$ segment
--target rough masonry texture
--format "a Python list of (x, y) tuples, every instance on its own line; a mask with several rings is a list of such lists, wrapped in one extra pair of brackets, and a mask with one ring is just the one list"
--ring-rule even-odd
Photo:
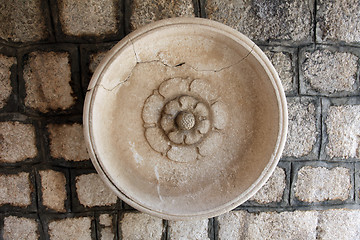
[[(359, 181), (360, 139), (359, 57), (360, 49), (360, 4), (358, 0), (327, 1), (323, 0), (266, 1), (262, 0), (169, 0), (103, 0), (99, 1), (53, 0), (0, 0), (0, 222), (0, 239), (102, 239), (204, 239), (219, 240), (258, 239), (340, 239), (349, 240), (360, 239)], [(211, 219), (201, 219), (188, 222), (164, 220), (140, 213), (118, 199), (95, 173), (86, 150), (81, 122), (82, 106), (89, 80), (108, 50), (127, 34), (148, 23), (161, 19), (180, 16), (208, 18), (227, 24), (248, 36), (262, 48), (278, 72), (287, 96), (289, 116), (289, 131), (281, 162), (267, 182), (250, 200), (230, 212)]]
[(89, 217), (77, 217), (75, 218), (68, 218), (60, 220), (54, 220), (49, 223), (49, 233), (50, 239), (91, 239), (91, 223), (92, 219)]
[(360, 43), (360, 23), (359, 19), (360, 15), (360, 6), (356, 0), (332, 1), (321, 0), (318, 1), (317, 12), (316, 37), (317, 41), (322, 42), (330, 42), (343, 41), (349, 43)]
[(7, 41), (16, 42), (30, 42), (42, 40), (46, 39), (49, 35), (49, 29), (47, 28), (46, 19), (47, 15), (45, 11), (43, 11), (43, 0), (30, 0), (25, 2), (21, 0), (11, 0), (9, 1), (2, 1), (0, 9), (0, 38)]
[(99, 174), (93, 173), (91, 174), (87, 174), (81, 175), (76, 177), (75, 182), (76, 180), (76, 190), (80, 203), (86, 207), (102, 206), (106, 206), (110, 205), (115, 204), (117, 200), (117, 196), (111, 191), (109, 187), (105, 185), (103, 181), (100, 179)]
[(0, 54), (0, 109), (4, 107), (7, 103), (7, 101), (10, 96), (12, 92), (11, 79), (11, 72), (10, 68), (15, 64), (17, 63), (16, 58), (12, 57), (10, 57)]
[(148, 23), (158, 20), (174, 17), (195, 17), (193, 2), (192, 0), (158, 0), (152, 1), (134, 0), (130, 0), (131, 4), (131, 9), (130, 24), (131, 29), (134, 30)]
[(71, 78), (71, 69), (69, 61), (69, 54), (64, 52), (31, 52), (29, 55), (24, 68), (23, 74), (26, 90), (25, 105), (45, 113), (51, 110), (64, 110), (70, 108), (75, 103), (75, 99), (72, 95), (73, 91), (70, 84)]
[(294, 189), (296, 198), (301, 201), (308, 202), (317, 202), (329, 200), (346, 200), (350, 197), (351, 183), (350, 171), (348, 168), (340, 167), (336, 167), (332, 169), (328, 169), (323, 167), (315, 167), (307, 166), (300, 169), (297, 174), (298, 174)]
[(34, 189), (30, 181), (29, 173), (23, 172), (17, 173), (19, 174), (0, 175), (0, 206), (6, 204), (18, 207), (28, 207), (31, 203), (31, 193)]
[(328, 138), (328, 143), (326, 146), (326, 153), (332, 158), (336, 157), (345, 158), (360, 158), (360, 149), (359, 145), (360, 141), (359, 137), (360, 133), (360, 105), (348, 105), (344, 106), (331, 106), (329, 110), (328, 116), (325, 122), (327, 127)]
[(290, 156), (299, 157), (304, 156), (310, 154), (313, 148), (317, 138), (318, 134), (316, 114), (316, 106), (314, 100), (307, 98), (288, 98), (288, 118), (289, 122), (288, 131), (285, 148), (283, 152), (283, 156)]
[(317, 50), (313, 52), (304, 52), (303, 55), (304, 61), (302, 67), (304, 82), (305, 86), (304, 93), (309, 93), (313, 94), (318, 93), (327, 95), (338, 92), (351, 92), (358, 89), (356, 83), (358, 68), (358, 64), (359, 58), (355, 55), (348, 52), (336, 52), (325, 49)]
[(295, 90), (294, 87), (294, 68), (292, 60), (292, 57), (290, 53), (284, 52), (265, 51), (265, 53), (270, 60), (274, 66), (278, 73), (283, 86), (285, 92), (290, 92)]
[(208, 235), (208, 219), (203, 219), (205, 220), (193, 221), (170, 221), (168, 226), (169, 228), (169, 235), (170, 239), (178, 240), (185, 239), (197, 239), (206, 240), (210, 239)]
[(119, 228), (120, 228), (122, 235), (122, 239), (134, 240), (139, 239), (161, 239), (162, 235), (164, 229), (163, 224), (161, 219), (150, 216), (146, 214), (140, 213), (125, 213), (121, 219)]
[(265, 184), (250, 200), (253, 201), (263, 204), (274, 202), (279, 202), (282, 200), (284, 191), (286, 186), (286, 175), (284, 169), (277, 167), (269, 179)]
[(75, 123), (71, 125), (69, 124), (50, 124), (47, 126), (50, 136), (50, 146), (51, 156), (55, 158), (62, 158), (68, 161), (81, 161), (89, 159), (85, 145), (82, 127), (82, 125)]
[(36, 146), (35, 129), (33, 125), (29, 124), (25, 124), (18, 122), (0, 122), (0, 162), (9, 163), (14, 163), (28, 159), (36, 157), (38, 152)]
[(312, 33), (311, 22), (312, 24), (312, 7), (310, 2), (298, 0), (294, 1), (268, 1), (258, 0), (254, 1), (228, 0), (207, 0), (205, 7), (207, 17), (213, 20), (216, 20), (238, 30), (252, 39), (260, 41), (282, 40), (301, 41), (310, 41)]
[(239, 211), (235, 212), (231, 212), (223, 215), (218, 218), (219, 226), (219, 239), (223, 240), (238, 239), (316, 239), (316, 234), (317, 212), (313, 211), (307, 211), (283, 212), (279, 213), (273, 212), (263, 212), (258, 214), (250, 213), (243, 211)]
[(113, 0), (107, 0), (99, 1), (93, 0), (85, 2), (78, 1), (74, 0), (58, 0), (59, 16), (62, 29), (65, 34), (73, 36), (92, 35), (96, 35), (100, 36), (104, 34), (113, 34), (119, 32), (120, 13), (119, 9), (121, 5), (119, 1)]
[(42, 198), (42, 202), (45, 207), (61, 212), (65, 212), (65, 200), (67, 199), (66, 188), (65, 183), (66, 185), (66, 179), (63, 173), (51, 170), (43, 170), (39, 172), (41, 180)]
[(22, 217), (12, 216), (8, 216), (4, 218), (3, 238), (6, 239), (22, 239), (35, 240), (39, 239), (40, 234), (39, 233), (38, 228), (38, 224), (35, 219), (31, 219)]

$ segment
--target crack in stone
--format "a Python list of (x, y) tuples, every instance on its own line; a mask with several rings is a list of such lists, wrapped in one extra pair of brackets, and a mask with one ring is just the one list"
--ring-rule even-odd
[[(152, 60), (146, 61), (140, 61), (135, 49), (135, 47), (131, 39), (129, 37), (129, 42), (132, 46), (132, 47), (136, 61), (136, 63), (131, 70), (129, 74), (125, 79), (125, 80), (120, 82), (113, 87), (112, 88), (108, 88), (101, 84), (97, 85), (97, 86), (101, 87), (105, 90), (110, 92), (114, 90), (128, 81), (132, 75), (133, 72), (138, 65), (152, 63), (159, 63), (165, 66), (165, 67), (174, 68), (180, 67), (185, 65), (197, 72), (212, 72), (217, 73), (235, 66), (239, 64), (243, 61), (253, 52), (255, 45), (256, 44), (254, 44), (249, 52), (242, 58), (233, 64), (223, 67), (222, 68), (213, 70), (199, 69), (190, 65), (185, 62), (181, 62), (181, 63), (175, 65), (171, 65), (164, 62), (163, 60), (159, 59)], [(88, 91), (89, 91), (93, 89), (89, 89)]]

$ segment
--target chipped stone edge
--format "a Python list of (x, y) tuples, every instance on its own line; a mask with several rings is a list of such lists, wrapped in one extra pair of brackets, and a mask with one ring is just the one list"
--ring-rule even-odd
[[(124, 201), (131, 206), (141, 211), (160, 218), (172, 220), (182, 220), (201, 219), (216, 216), (231, 210), (248, 199), (258, 191), (271, 175), (275, 168), (281, 156), (285, 143), (288, 125), (287, 114), (287, 105), (284, 91), (277, 73), (270, 61), (262, 51), (252, 41), (242, 34), (235, 30), (223, 24), (211, 20), (198, 18), (171, 18), (152, 23), (138, 29), (130, 34), (116, 45), (113, 49), (109, 51), (96, 70), (89, 85), (85, 99), (83, 118), (85, 140), (88, 151), (95, 168), (105, 183)], [(233, 200), (217, 208), (210, 211), (194, 213), (190, 215), (173, 215), (151, 209), (136, 202), (127, 195), (124, 190), (120, 189), (114, 184), (112, 179), (105, 171), (98, 158), (96, 148), (93, 143), (91, 121), (91, 115), (93, 102), (92, 101), (98, 87), (97, 81), (100, 77), (113, 57), (119, 50), (127, 45), (131, 40), (136, 38), (147, 32), (154, 30), (163, 26), (177, 25), (180, 24), (186, 24), (203, 25), (211, 27), (243, 42), (249, 49), (249, 54), (253, 54), (255, 58), (262, 63), (268, 75), (270, 75), (272, 83), (275, 89), (279, 105), (279, 132), (275, 150), (269, 162), (257, 180), (244, 193)], [(120, 85), (129, 79), (127, 78), (118, 84)]]

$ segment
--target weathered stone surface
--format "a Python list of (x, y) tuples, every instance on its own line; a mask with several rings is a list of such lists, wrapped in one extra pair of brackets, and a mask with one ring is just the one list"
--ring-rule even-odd
[(297, 180), (294, 188), (296, 198), (301, 201), (308, 202), (317, 202), (329, 200), (346, 200), (349, 198), (351, 189), (352, 187), (351, 182), (350, 169), (343, 167), (337, 167), (329, 169), (322, 167), (316, 167), (306, 166), (299, 169), (298, 174)]
[(10, 163), (14, 163), (25, 160), (29, 158), (33, 158), (37, 156), (37, 151), (35, 133), (35, 129), (33, 125), (29, 124), (25, 124), (17, 122), (0, 122), (0, 162)]
[(274, 66), (278, 73), (283, 86), (285, 92), (295, 91), (293, 84), (294, 80), (294, 68), (292, 60), (292, 55), (289, 53), (285, 52), (281, 52), (265, 51), (265, 53), (270, 60)]
[(168, 226), (168, 228), (170, 239), (175, 240), (189, 239), (198, 240), (204, 240), (209, 239), (208, 234), (208, 219), (203, 219), (205, 220), (191, 221), (169, 221)]
[(83, 133), (82, 125), (77, 123), (71, 125), (67, 124), (63, 124), (59, 125), (55, 124), (49, 124), (47, 127), (49, 131), (50, 135), (50, 144), (51, 156), (55, 158), (63, 158), (68, 161), (81, 161), (89, 159), (86, 148)]
[(163, 229), (162, 219), (153, 217), (149, 215), (141, 213), (125, 213), (120, 223), (120, 231), (122, 235), (122, 239), (132, 240), (143, 239), (152, 239), (156, 240), (156, 239), (160, 240), (162, 235)]
[(48, 208), (61, 212), (65, 211), (65, 202), (67, 197), (66, 190), (66, 179), (63, 173), (51, 170), (43, 170), (39, 172), (41, 178), (42, 200), (43, 205)]
[(50, 222), (48, 231), (49, 231), (50, 239), (81, 239), (86, 240), (91, 239), (91, 218), (89, 217), (79, 217), (77, 218), (68, 218), (60, 220), (55, 220)]
[(318, 239), (327, 240), (338, 239), (347, 240), (360, 239), (360, 228), (359, 230), (360, 222), (360, 210), (336, 209), (330, 209), (332, 210), (322, 211), (319, 217), (318, 228)]
[(45, 113), (51, 110), (64, 110), (69, 108), (75, 103), (75, 99), (72, 95), (73, 91), (70, 85), (71, 77), (71, 69), (70, 65), (69, 54), (64, 52), (31, 52), (29, 55), (24, 67), (23, 74), (26, 90), (25, 105)]
[(103, 240), (110, 240), (114, 239), (115, 234), (112, 226), (113, 217), (111, 215), (107, 214), (101, 214), (99, 218), (99, 222), (101, 226), (100, 232), (101, 238)]
[(358, 68), (358, 57), (348, 52), (336, 52), (325, 49), (317, 50), (313, 52), (304, 52), (303, 55), (302, 72), (304, 84), (305, 84), (307, 89), (306, 94), (310, 90), (316, 91), (311, 93), (330, 94), (343, 91), (350, 92), (358, 89), (355, 85)]
[(30, 0), (25, 2), (22, 0), (11, 0), (7, 1), (2, 1), (0, 9), (0, 38), (1, 38), (7, 41), (18, 42), (24, 42), (37, 41), (42, 40), (47, 38), (49, 34), (46, 26), (46, 22), (43, 11), (42, 2), (41, 0)]
[(89, 67), (90, 73), (94, 73), (97, 67), (101, 61), (105, 56), (107, 52), (108, 51), (101, 51), (96, 53), (90, 54), (89, 58), (90, 62)]
[(285, 148), (284, 147), (283, 156), (301, 157), (309, 154), (312, 150), (316, 141), (318, 134), (316, 124), (316, 107), (314, 103), (311, 99), (307, 98), (288, 98), (288, 116), (289, 122), (288, 131)]
[(269, 179), (266, 183), (250, 200), (255, 201), (261, 204), (265, 204), (273, 202), (278, 202), (282, 201), (283, 195), (286, 185), (286, 175), (284, 169), (278, 167), (277, 166), (275, 170)]
[(326, 153), (332, 158), (336, 157), (343, 158), (360, 158), (360, 127), (360, 105), (348, 105), (344, 106), (331, 106), (329, 110), (327, 118), (325, 121), (327, 129), (328, 138), (328, 142), (326, 146)]
[(357, 0), (353, 0), (333, 1), (319, 0), (317, 3), (317, 18), (316, 33), (317, 41), (344, 41), (349, 43), (356, 42), (360, 42), (360, 6)]
[(299, 0), (293, 1), (271, 1), (257, 0), (253, 1), (231, 0), (207, 0), (205, 6), (207, 17), (213, 20), (216, 20), (240, 31), (254, 40), (264, 41), (273, 40), (311, 41), (312, 27), (312, 3), (309, 1), (303, 1)]
[(78, 198), (81, 204), (86, 207), (105, 206), (109, 206), (117, 202), (117, 197), (105, 184), (100, 178), (98, 174), (93, 173), (91, 174), (87, 174), (81, 175), (76, 177), (75, 182), (76, 180), (76, 190)]
[(25, 218), (23, 217), (9, 216), (4, 218), (3, 238), (6, 240), (18, 240), (22, 239), (31, 240), (35, 240), (39, 239), (38, 226), (36, 220), (32, 219)]
[(29, 177), (29, 173), (21, 172), (22, 173), (7, 175), (0, 175), (0, 205), (9, 204), (13, 206), (25, 207), (31, 204), (31, 193), (33, 189), (31, 185)]
[(132, 31), (139, 27), (148, 24), (148, 23), (162, 19), (174, 17), (195, 17), (194, 11), (193, 0), (169, 0), (171, 1), (163, 0), (157, 0), (153, 1), (149, 0), (132, 0), (131, 8), (132, 10), (130, 20)]
[(0, 109), (4, 107), (7, 103), (7, 101), (12, 92), (11, 79), (11, 73), (10, 68), (17, 62), (15, 57), (10, 57), (0, 54)]
[(119, 22), (121, 18), (119, 8), (122, 4), (118, 1), (114, 0), (103, 0), (99, 1), (93, 0), (88, 1), (64, 0), (58, 1), (59, 14), (59, 18), (63, 32), (67, 35), (75, 36), (90, 35), (100, 36), (110, 34), (116, 34), (120, 28)]
[(275, 212), (262, 212), (258, 214), (250, 213), (243, 211), (232, 212), (222, 215), (218, 218), (219, 226), (219, 239), (223, 240), (236, 239), (315, 239), (316, 237), (317, 211), (306, 211), (284, 212), (279, 213)]

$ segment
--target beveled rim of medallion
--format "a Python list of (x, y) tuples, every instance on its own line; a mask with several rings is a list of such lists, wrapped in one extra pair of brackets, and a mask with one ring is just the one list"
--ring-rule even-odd
[[(210, 20), (198, 18), (171, 18), (152, 23), (138, 29), (128, 35), (109, 51), (97, 68), (91, 79), (86, 96), (84, 106), (83, 120), (85, 140), (88, 151), (93, 164), (103, 181), (125, 202), (131, 206), (141, 211), (160, 218), (171, 220), (187, 220), (209, 218), (225, 213), (233, 209), (250, 198), (264, 185), (275, 169), (279, 160), (285, 144), (288, 123), (287, 116), (287, 104), (283, 88), (281, 82), (275, 69), (261, 49), (245, 36), (237, 31), (223, 24)], [(239, 195), (229, 201), (214, 208), (185, 214), (170, 213), (162, 210), (153, 208), (140, 201), (133, 198), (127, 191), (125, 186), (120, 186), (115, 184), (116, 180), (104, 167), (101, 156), (98, 151), (94, 138), (92, 116), (97, 113), (93, 111), (95, 98), (100, 85), (99, 79), (108, 69), (109, 64), (113, 61), (117, 53), (127, 46), (135, 39), (140, 39), (143, 35), (156, 34), (158, 29), (175, 26), (192, 26), (193, 28), (204, 26), (211, 29), (219, 35), (223, 35), (237, 42), (241, 46), (252, 50), (249, 52), (266, 73), (273, 88), (274, 96), (278, 105), (277, 107), (278, 129), (273, 151), (261, 173), (253, 183), (244, 191)], [(193, 118), (193, 114), (185, 111), (184, 114), (176, 118), (176, 123), (180, 125), (178, 129), (189, 131), (194, 127)]]

